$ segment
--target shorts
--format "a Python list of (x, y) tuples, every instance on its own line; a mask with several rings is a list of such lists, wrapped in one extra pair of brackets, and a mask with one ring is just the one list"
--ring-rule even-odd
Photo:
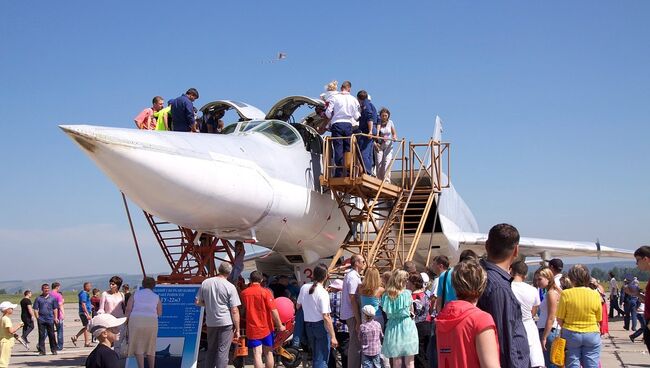
[(254, 348), (261, 345), (264, 346), (269, 347), (273, 347), (274, 339), (274, 333), (271, 333), (265, 337), (261, 339), (249, 339), (247, 345), (250, 348)]
[(85, 314), (81, 313), (80, 312), (79, 316), (83, 327), (87, 327), (89, 322), (87, 316)]

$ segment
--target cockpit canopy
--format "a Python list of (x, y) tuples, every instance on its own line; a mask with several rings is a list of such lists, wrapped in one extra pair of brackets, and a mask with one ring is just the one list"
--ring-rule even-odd
[(240, 118), (239, 121), (252, 120), (261, 120), (265, 118), (265, 114), (257, 108), (244, 102), (229, 100), (219, 100), (208, 103), (199, 109), (203, 114), (203, 116), (214, 115), (219, 115), (223, 116), (225, 112), (232, 109), (236, 111)]
[(250, 121), (243, 121), (229, 125), (223, 129), (222, 134), (254, 133), (254, 132), (262, 134), (273, 141), (282, 145), (288, 146), (293, 144), (300, 140), (300, 134), (286, 122), (275, 120), (254, 120)]

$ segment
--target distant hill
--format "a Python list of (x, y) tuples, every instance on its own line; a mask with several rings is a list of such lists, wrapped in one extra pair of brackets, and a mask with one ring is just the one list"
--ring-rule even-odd
[[(108, 289), (108, 281), (115, 274), (104, 274), (100, 275), (90, 275), (69, 277), (49, 279), (21, 280), (16, 280), (0, 281), (0, 291), (4, 290), (6, 294), (12, 294), (19, 293), (27, 289), (31, 290), (37, 295), (36, 291), (40, 290), (42, 284), (46, 283), (50, 284), (55, 281), (60, 282), (62, 291), (72, 291), (81, 290), (84, 282), (91, 282), (94, 288), (102, 290)], [(126, 275), (117, 275), (123, 278), (123, 282), (130, 285), (132, 289), (137, 285), (140, 285), (143, 276), (139, 274), (128, 274)], [(155, 278), (157, 274), (150, 275)]]
[[(5, 293), (10, 294), (20, 293), (24, 290), (29, 289), (33, 291), (40, 290), (41, 284), (46, 283), (50, 284), (56, 280), (61, 283), (63, 291), (73, 291), (80, 290), (85, 282), (91, 282), (93, 286), (101, 290), (108, 290), (108, 280), (115, 274), (102, 274), (100, 275), (90, 275), (60, 278), (56, 279), (15, 280), (0, 281), (0, 291), (4, 289)], [(636, 276), (638, 276), (640, 280), (645, 281), (650, 277), (647, 273), (641, 273), (637, 270), (634, 262), (630, 261), (614, 261), (609, 262), (586, 264), (591, 271), (595, 271), (594, 277), (600, 280), (608, 280), (607, 273), (611, 270), (615, 270), (617, 278), (621, 280), (626, 273)], [(142, 276), (139, 274), (128, 274), (126, 275), (118, 275), (128, 284), (133, 288), (141, 284)], [(530, 266), (529, 277), (532, 277), (532, 273), (538, 267)], [(573, 263), (568, 263), (564, 265), (565, 272), (569, 269)], [(156, 277), (159, 274), (153, 274), (152, 277)]]

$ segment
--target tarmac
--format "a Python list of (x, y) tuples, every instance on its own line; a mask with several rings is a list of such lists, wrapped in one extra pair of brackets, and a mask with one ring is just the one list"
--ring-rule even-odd
[[(66, 316), (68, 317), (64, 323), (64, 334), (65, 338), (64, 349), (56, 355), (51, 355), (48, 347), (48, 355), (39, 356), (35, 347), (39, 335), (36, 328), (29, 336), (31, 350), (27, 350), (21, 345), (17, 343), (14, 347), (9, 367), (21, 368), (26, 367), (75, 367), (84, 366), (85, 360), (93, 348), (83, 348), (83, 336), (77, 343), (79, 347), (75, 347), (69, 338), (81, 328), (81, 323), (78, 317), (76, 303), (66, 303)], [(623, 322), (621, 318), (615, 318), (609, 322), (610, 333), (608, 337), (603, 337), (603, 342), (601, 354), (601, 364), (603, 368), (625, 367), (629, 368), (650, 367), (650, 356), (640, 338), (633, 343), (628, 336), (631, 332), (623, 330)], [(19, 323), (19, 310), (11, 316), (14, 323)], [(203, 366), (200, 358), (198, 368)]]

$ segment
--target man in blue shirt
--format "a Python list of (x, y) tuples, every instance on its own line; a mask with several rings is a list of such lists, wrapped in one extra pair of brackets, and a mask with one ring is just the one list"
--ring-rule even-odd
[(492, 316), (496, 325), (499, 347), (500, 362), (502, 368), (530, 368), (530, 354), (526, 331), (523, 324), (521, 307), (512, 290), (511, 285), (512, 278), (509, 272), (510, 265), (518, 255), (519, 232), (514, 226), (507, 224), (499, 224), (491, 227), (486, 244), (487, 260), (480, 260), (481, 264), (487, 273), (487, 284), (486, 289), (478, 301), (477, 306)]
[[(359, 102), (361, 111), (359, 122), (359, 132), (370, 135), (376, 135), (377, 111), (374, 105), (370, 101), (368, 94), (365, 90), (360, 90), (357, 94), (357, 98)], [(366, 174), (372, 175), (374, 163), (373, 154), (374, 148), (373, 139), (365, 136), (361, 136), (358, 138), (359, 150), (360, 150)]]
[(57, 300), (50, 295), (50, 286), (47, 284), (43, 284), (41, 288), (42, 294), (38, 297), (36, 299), (33, 305), (33, 309), (37, 317), (39, 337), (37, 348), (40, 355), (45, 355), (45, 338), (48, 337), (51, 351), (53, 355), (57, 355), (57, 344), (54, 325), (59, 323), (59, 315), (58, 317), (59, 304)]
[(182, 95), (177, 98), (170, 101), (171, 106), (172, 126), (172, 131), (177, 131), (188, 132), (192, 131), (195, 124), (195, 119), (193, 102), (199, 98), (199, 92), (194, 88), (190, 88)]
[(89, 282), (85, 282), (83, 285), (83, 289), (79, 292), (78, 296), (79, 312), (79, 316), (83, 327), (81, 328), (75, 336), (71, 337), (72, 343), (77, 347), (77, 341), (79, 337), (83, 334), (84, 338), (84, 347), (89, 347), (91, 346), (88, 340), (89, 336), (87, 329), (88, 324), (92, 317), (92, 313), (93, 305), (92, 307), (90, 292), (92, 288), (92, 284)]

